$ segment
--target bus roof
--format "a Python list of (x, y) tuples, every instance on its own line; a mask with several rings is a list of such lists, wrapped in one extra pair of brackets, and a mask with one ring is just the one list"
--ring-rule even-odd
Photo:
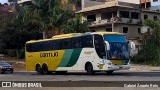
[(67, 38), (76, 37), (88, 35), (98, 34), (102, 35), (111, 34), (124, 35), (124, 34), (116, 32), (88, 32), (84, 33), (76, 33), (64, 34), (53, 36), (52, 38), (48, 39), (34, 40), (27, 41), (26, 43), (29, 43), (40, 42), (52, 40), (55, 40)]
[(117, 32), (95, 32), (91, 34), (101, 34), (99, 35), (111, 34), (124, 35), (124, 34)]

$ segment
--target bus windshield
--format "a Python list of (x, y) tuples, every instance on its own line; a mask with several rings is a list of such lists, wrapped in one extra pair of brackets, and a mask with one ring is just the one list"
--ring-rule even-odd
[(104, 37), (105, 41), (108, 41), (110, 45), (110, 50), (107, 51), (108, 54), (107, 55), (108, 59), (111, 60), (122, 60), (130, 58), (129, 57), (129, 53), (127, 41), (125, 37), (126, 36), (120, 35), (105, 35)]

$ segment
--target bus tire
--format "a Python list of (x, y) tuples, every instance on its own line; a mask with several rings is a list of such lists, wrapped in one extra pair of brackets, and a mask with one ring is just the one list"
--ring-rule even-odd
[(46, 75), (49, 73), (48, 68), (46, 64), (43, 64), (42, 67), (42, 72), (45, 76)]
[(93, 71), (93, 67), (91, 63), (88, 63), (85, 68), (87, 72), (88, 75), (92, 75), (96, 73)]
[(113, 71), (113, 70), (109, 71), (106, 71), (107, 76), (108, 75), (112, 75)]
[(0, 70), (0, 74), (4, 74), (4, 72), (1, 68)]
[(37, 74), (42, 74), (42, 69), (40, 65), (38, 64), (37, 63), (36, 68)]

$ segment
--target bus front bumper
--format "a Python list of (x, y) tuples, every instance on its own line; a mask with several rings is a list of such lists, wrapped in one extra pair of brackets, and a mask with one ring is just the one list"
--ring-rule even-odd
[(130, 65), (112, 65), (107, 67), (109, 71), (112, 70), (123, 70), (130, 69)]

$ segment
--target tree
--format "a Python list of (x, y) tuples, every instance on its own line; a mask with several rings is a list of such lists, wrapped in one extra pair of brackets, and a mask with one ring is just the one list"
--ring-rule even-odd
[(16, 17), (9, 19), (6, 20), (8, 21), (3, 21), (2, 25), (0, 25), (0, 41), (1, 45), (0, 47), (4, 49), (4, 50), (13, 49), (20, 50), (25, 47), (25, 43), (30, 40), (34, 40), (41, 39), (42, 37), (42, 32), (46, 32), (46, 33), (50, 31), (58, 31), (58, 34), (65, 32), (83, 32), (88, 31), (87, 24), (88, 23), (84, 23), (82, 24), (80, 20), (80, 16), (75, 19), (73, 19), (74, 14), (73, 13), (72, 11), (68, 10), (68, 6), (62, 6), (61, 1), (59, 0), (32, 0), (32, 3), (30, 4), (26, 4), (21, 6), (17, 6), (17, 13)]
[[(20, 58), (24, 58), (24, 52), (22, 53), (20, 52), (24, 51), (24, 49), (26, 41), (38, 39), (43, 38), (40, 36), (42, 36), (39, 30), (40, 26), (40, 24), (35, 22), (33, 22), (31, 23), (29, 19), (28, 22), (25, 18), (24, 13), (23, 14), (22, 12), (24, 8), (20, 8), (22, 9), (17, 9), (19, 10), (17, 16), (15, 17), (8, 17), (8, 16), (4, 19), (0, 21), (1, 24), (0, 29), (0, 44), (1, 42), (0, 46), (1, 52), (10, 55), (8, 56), (12, 56)], [(20, 11), (21, 13), (19, 13)]]
[(64, 26), (63, 32), (66, 33), (80, 33), (89, 32), (90, 31), (88, 27), (89, 25), (89, 23), (88, 22), (84, 22), (82, 23), (81, 19), (81, 15), (78, 15), (78, 17), (77, 15), (75, 19), (72, 19), (68, 21), (66, 26)]
[(140, 50), (138, 54), (135, 58), (135, 62), (138, 63), (143, 63), (152, 65), (159, 66), (160, 64), (160, 29), (159, 31), (160, 26), (160, 22), (159, 20), (155, 21), (150, 20), (146, 20), (145, 24), (151, 28), (152, 30), (151, 32), (147, 32), (144, 38), (143, 42), (143, 46), (141, 50)]
[(71, 18), (73, 14), (72, 13), (71, 11), (66, 8), (68, 7), (65, 7), (65, 8), (61, 6), (61, 1), (59, 0), (33, 0), (33, 4), (24, 6), (21, 10), (19, 14), (20, 18), (19, 16), (20, 20), (23, 20), (24, 23), (29, 22), (35, 22), (39, 23), (41, 27), (40, 29), (42, 32), (46, 32), (47, 33), (49, 31), (53, 30), (58, 31), (58, 34), (60, 34), (62, 27), (66, 24), (67, 20)]

